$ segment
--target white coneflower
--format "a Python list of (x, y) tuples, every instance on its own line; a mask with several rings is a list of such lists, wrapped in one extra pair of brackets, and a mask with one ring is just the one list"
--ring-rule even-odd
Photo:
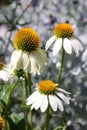
[(48, 50), (48, 49), (52, 44), (54, 42), (53, 50), (53, 54), (54, 56), (59, 52), (62, 47), (62, 43), (63, 45), (63, 47), (65, 51), (69, 54), (73, 53), (72, 52), (72, 48), (75, 52), (77, 56), (80, 50), (81, 52), (83, 49), (82, 42), (78, 39), (80, 38), (76, 38), (76, 36), (74, 34), (74, 29), (71, 24), (67, 23), (61, 23), (56, 26), (55, 27), (53, 31), (54, 35), (47, 41), (46, 46), (46, 50)]
[(63, 106), (63, 102), (66, 102), (64, 103), (69, 104), (69, 98), (65, 96), (65, 94), (69, 94), (70, 93), (62, 89), (57, 87), (58, 85), (53, 82), (54, 81), (49, 80), (45, 80), (41, 81), (38, 85), (37, 84), (36, 91), (31, 94), (27, 100), (27, 105), (31, 105), (32, 110), (34, 107), (36, 110), (40, 108), (41, 112), (45, 112), (50, 104), (50, 108), (51, 107), (53, 111), (57, 111), (57, 107), (58, 108), (62, 111), (64, 110)]
[(3, 81), (8, 81), (10, 76), (9, 75), (7, 71), (7, 65), (4, 65), (1, 61), (0, 64), (0, 79), (5, 80)]
[(17, 33), (14, 38), (14, 46), (16, 50), (14, 50), (13, 54), (12, 52), (11, 60), (9, 65), (10, 69), (9, 68), (11, 74), (14, 70), (18, 70), (23, 69), (25, 73), (40, 74), (40, 72), (44, 70), (46, 62), (47, 62), (47, 59), (46, 52), (39, 47), (40, 45), (40, 38), (36, 32), (31, 28), (24, 28), (20, 29)]

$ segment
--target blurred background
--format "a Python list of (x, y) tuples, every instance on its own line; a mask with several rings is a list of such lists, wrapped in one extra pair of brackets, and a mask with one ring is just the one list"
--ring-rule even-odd
[[(19, 29), (25, 27), (30, 27), (36, 30), (39, 34), (41, 38), (41, 48), (45, 48), (46, 41), (53, 35), (52, 31), (55, 25), (59, 23), (69, 22), (71, 24), (76, 28), (75, 31), (75, 35), (83, 42), (84, 50), (77, 57), (73, 51), (73, 55), (67, 55), (66, 53), (64, 67), (62, 78), (61, 88), (63, 88), (67, 90), (72, 93), (71, 96), (71, 102), (69, 106), (65, 106), (65, 110), (62, 114), (62, 115), (66, 117), (67, 121), (67, 130), (87, 130), (87, 0), (0, 0), (0, 61), (2, 61), (6, 63), (9, 63), (10, 57), (14, 49), (13, 44), (13, 40), (14, 36), (18, 30)], [(49, 58), (49, 63), (45, 71), (39, 76), (35, 76), (33, 80), (33, 84), (43, 79), (51, 79), (57, 82), (57, 77), (60, 64), (60, 54), (59, 54), (55, 57), (53, 57), (52, 52), (52, 48), (48, 50), (47, 54)], [(10, 106), (10, 112), (16, 112), (14, 111), (21, 113), (18, 107), (19, 102), (16, 102), (17, 93), (16, 89), (13, 97), (15, 105)], [(60, 120), (56, 117), (51, 120), (50, 125), (50, 130), (54, 128), (60, 124)], [(39, 122), (40, 115), (38, 112), (34, 120), (37, 125)], [(43, 121), (42, 119), (41, 125), (43, 125)], [(58, 113), (61, 114), (61, 113), (59, 111)], [(16, 130), (18, 129), (17, 127)], [(23, 129), (22, 127), (21, 130)]]

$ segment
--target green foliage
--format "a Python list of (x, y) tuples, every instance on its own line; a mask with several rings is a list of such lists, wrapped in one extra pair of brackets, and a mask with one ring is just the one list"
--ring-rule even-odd
[(2, 87), (2, 90), (0, 92), (0, 100), (2, 100), (6, 105), (8, 101), (8, 100), (12, 87), (12, 85), (10, 84), (4, 84), (6, 85), (0, 86), (0, 89)]
[(9, 124), (9, 123), (6, 119), (5, 122), (5, 126), (4, 130), (11, 130)]
[(4, 107), (2, 102), (0, 102), (0, 113), (4, 112), (3, 111), (3, 109)]
[(12, 93), (17, 84), (18, 84), (19, 80), (18, 80), (13, 84), (9, 84), (1, 85), (0, 88), (1, 88), (0, 91), (0, 100), (2, 101), (7, 105), (9, 105), (9, 100)]
[(13, 89), (15, 84), (4, 84), (6, 85), (0, 86), (1, 87), (2, 87), (2, 90), (0, 92), (0, 100), (1, 100), (6, 104), (8, 104), (9, 97)]
[(10, 116), (10, 117), (13, 122), (13, 123), (17, 125), (23, 118), (24, 117), (18, 116), (20, 115), (16, 113), (12, 113)]
[(33, 129), (34, 130), (40, 130), (42, 129), (38, 126)]
[[(19, 116), (20, 115), (16, 113), (12, 113), (9, 117), (8, 119), (10, 127), (11, 130), (25, 130), (26, 125), (25, 124), (25, 119), (23, 117)], [(8, 130), (8, 129), (7, 128), (7, 130)]]
[(64, 126), (59, 126), (54, 129), (55, 130), (66, 130), (66, 125)]

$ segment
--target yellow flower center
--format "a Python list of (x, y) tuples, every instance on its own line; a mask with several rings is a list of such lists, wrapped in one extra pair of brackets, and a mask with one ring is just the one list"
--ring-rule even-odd
[(2, 130), (3, 127), (4, 129), (4, 121), (2, 117), (0, 117), (0, 130)]
[(1, 61), (0, 63), (0, 69), (1, 71), (4, 65)]
[(68, 23), (63, 23), (59, 24), (55, 27), (53, 33), (54, 31), (54, 35), (55, 35), (59, 38), (71, 38), (73, 36), (74, 32), (74, 30), (72, 26)]
[(24, 28), (20, 29), (17, 33), (14, 38), (14, 45), (15, 49), (20, 50), (21, 48), (22, 51), (26, 51), (30, 52), (37, 49), (39, 47), (40, 43), (40, 38), (38, 34), (37, 35), (37, 31), (36, 33), (32, 28)]
[(38, 89), (40, 93), (49, 94), (53, 94), (54, 93), (56, 89), (56, 85), (53, 81), (49, 80), (45, 80), (41, 81), (38, 85)]

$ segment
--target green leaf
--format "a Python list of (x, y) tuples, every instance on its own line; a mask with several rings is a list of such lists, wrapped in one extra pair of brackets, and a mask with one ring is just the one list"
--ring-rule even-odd
[(42, 127), (38, 126), (33, 129), (34, 130), (41, 130), (41, 128)]
[(66, 124), (64, 127), (63, 125), (63, 130), (66, 130), (66, 126), (67, 128)]
[(62, 130), (62, 126), (59, 126), (54, 129), (55, 130)]
[(13, 122), (13, 123), (17, 125), (23, 118), (24, 117), (18, 116), (20, 115), (16, 113), (12, 113), (10, 116), (10, 117)]
[[(6, 104), (8, 104), (8, 101), (10, 96), (18, 82), (18, 80), (13, 84), (9, 84), (3, 85), (3, 87), (1, 91), (0, 92), (0, 100), (4, 102)], [(0, 87), (2, 87), (1, 85)]]
[[(11, 89), (12, 85), (10, 84), (5, 84), (7, 85), (3, 85), (3, 88), (0, 92), (0, 100), (1, 100), (7, 104), (7, 103)], [(1, 87), (1, 86), (0, 85), (0, 87)]]

